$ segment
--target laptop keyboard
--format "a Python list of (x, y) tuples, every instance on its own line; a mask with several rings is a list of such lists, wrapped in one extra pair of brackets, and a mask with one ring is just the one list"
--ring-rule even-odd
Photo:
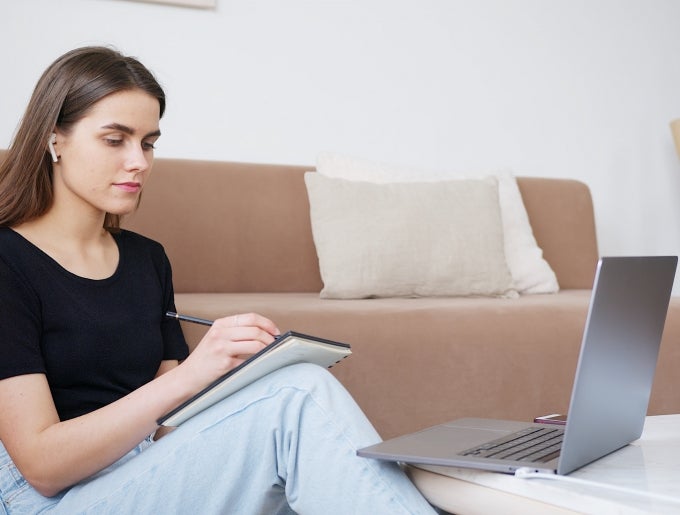
[(462, 452), (462, 456), (474, 456), (484, 458), (519, 461), (536, 462), (547, 462), (559, 456), (564, 432), (563, 428), (545, 427), (530, 427)]

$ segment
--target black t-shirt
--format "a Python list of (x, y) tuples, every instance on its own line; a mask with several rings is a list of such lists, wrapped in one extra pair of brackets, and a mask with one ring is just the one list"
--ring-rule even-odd
[(178, 322), (164, 316), (166, 311), (175, 311), (170, 264), (161, 244), (126, 230), (113, 235), (119, 250), (119, 265), (111, 277), (101, 280), (86, 279), (69, 272), (49, 256), (13, 230), (0, 227), (0, 379), (31, 373), (45, 373), (61, 420), (73, 418), (107, 405), (153, 379), (162, 359), (186, 359), (188, 349)]

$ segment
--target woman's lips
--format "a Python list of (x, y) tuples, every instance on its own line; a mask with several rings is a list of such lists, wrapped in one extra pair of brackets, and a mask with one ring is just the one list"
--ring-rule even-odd
[(123, 183), (118, 183), (114, 184), (114, 186), (128, 192), (134, 193), (139, 191), (141, 188), (141, 184), (136, 182), (127, 182)]

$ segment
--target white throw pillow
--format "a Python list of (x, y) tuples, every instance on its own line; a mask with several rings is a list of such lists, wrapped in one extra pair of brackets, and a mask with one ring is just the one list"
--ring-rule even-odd
[(542, 249), (537, 245), (521, 195), (514, 175), (507, 171), (492, 173), (458, 174), (446, 171), (428, 171), (379, 163), (335, 153), (320, 153), (317, 158), (317, 172), (325, 176), (352, 180), (378, 183), (439, 181), (489, 176), (495, 176), (498, 180), (498, 192), (504, 233), (505, 257), (513, 279), (513, 288), (523, 294), (546, 293), (553, 293), (560, 290), (555, 273), (543, 256)]
[(505, 261), (502, 225), (496, 178), (417, 183), (391, 183), (381, 184), (332, 178), (313, 172), (306, 172), (305, 178), (310, 204), (312, 231), (324, 287), (320, 297), (344, 299), (380, 297), (457, 296), (518, 296), (512, 288), (512, 277)]

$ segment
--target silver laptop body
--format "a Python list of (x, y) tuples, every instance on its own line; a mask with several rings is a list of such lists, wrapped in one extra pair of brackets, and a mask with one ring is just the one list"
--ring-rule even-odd
[[(566, 425), (562, 427), (513, 421), (473, 418), (459, 419), (358, 450), (359, 456), (407, 463), (467, 467), (509, 473), (526, 466), (536, 471), (567, 474), (622, 447), (639, 438), (644, 424), (677, 263), (677, 256), (648, 256), (644, 257), (604, 257), (598, 264), (575, 377)], [(502, 438), (529, 427), (564, 432), (558, 458), (548, 455), (542, 462), (463, 455), (467, 451), (488, 442)]]

